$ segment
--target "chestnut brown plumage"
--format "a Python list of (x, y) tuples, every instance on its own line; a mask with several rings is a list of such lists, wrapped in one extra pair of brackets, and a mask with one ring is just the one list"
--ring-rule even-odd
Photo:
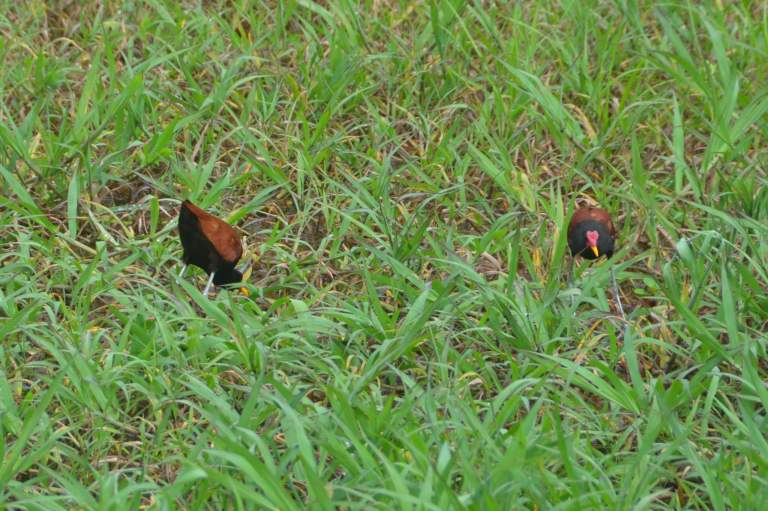
[(580, 255), (588, 259), (596, 259), (602, 255), (609, 258), (613, 255), (615, 234), (615, 230), (609, 213), (605, 209), (589, 206), (578, 210), (574, 213), (568, 227), (568, 244), (573, 256)]
[(181, 206), (178, 221), (179, 234), (184, 253), (182, 258), (185, 266), (180, 275), (182, 277), (188, 264), (195, 265), (206, 271), (210, 276), (203, 294), (207, 296), (209, 290), (212, 283), (218, 286), (236, 283), (242, 281), (242, 273), (234, 268), (243, 252), (240, 238), (234, 229), (225, 221), (206, 212), (193, 204), (186, 199)]
[[(576, 210), (569, 223), (567, 232), (569, 248), (573, 257), (581, 256), (587, 259), (593, 260), (603, 256), (609, 259), (613, 256), (616, 233), (610, 214), (605, 210), (597, 207), (589, 206)], [(622, 318), (625, 317), (613, 268), (611, 266), (611, 276), (615, 301)], [(569, 275), (572, 271), (573, 259), (571, 260)]]

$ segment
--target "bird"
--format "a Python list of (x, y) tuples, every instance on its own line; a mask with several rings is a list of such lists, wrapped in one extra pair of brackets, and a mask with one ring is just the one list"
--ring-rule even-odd
[[(581, 208), (574, 212), (568, 225), (567, 234), (567, 240), (572, 256), (569, 274), (572, 273), (573, 259), (579, 256), (589, 260), (594, 260), (604, 256), (608, 259), (613, 257), (616, 233), (610, 214), (604, 209), (592, 206)], [(621, 316), (625, 318), (624, 312), (620, 297), (613, 267), (611, 267), (611, 274), (614, 298)]]
[(179, 237), (183, 248), (183, 254), (182, 258), (184, 265), (179, 275), (181, 279), (189, 265), (195, 265), (206, 271), (210, 275), (202, 296), (207, 296), (212, 284), (223, 286), (241, 282), (243, 275), (235, 266), (241, 257), (243, 252), (241, 240), (234, 228), (223, 220), (201, 209), (188, 200), (184, 200), (181, 205), (178, 220)]
[(587, 259), (594, 260), (603, 255), (610, 259), (613, 255), (616, 232), (609, 213), (605, 210), (597, 207), (589, 206), (577, 210), (573, 215), (568, 226), (568, 244), (573, 256), (581, 256)]

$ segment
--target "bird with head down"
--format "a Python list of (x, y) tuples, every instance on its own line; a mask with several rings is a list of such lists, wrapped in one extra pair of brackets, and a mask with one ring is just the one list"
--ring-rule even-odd
[[(243, 252), (242, 243), (236, 231), (225, 221), (206, 212), (186, 199), (181, 205), (178, 223), (179, 234), (184, 253), (182, 258), (185, 265), (179, 275), (182, 277), (188, 265), (198, 266), (209, 274), (209, 279), (202, 295), (207, 296), (212, 284), (219, 286), (224, 286), (241, 282), (244, 275), (234, 267), (241, 257)], [(241, 288), (242, 293), (247, 294), (245, 288)]]

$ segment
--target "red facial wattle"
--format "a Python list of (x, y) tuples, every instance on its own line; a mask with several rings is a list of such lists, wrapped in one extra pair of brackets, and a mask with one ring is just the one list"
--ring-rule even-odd
[(592, 230), (591, 231), (587, 231), (586, 235), (587, 243), (587, 247), (594, 253), (595, 257), (599, 257), (599, 252), (597, 244), (599, 236), (599, 232)]

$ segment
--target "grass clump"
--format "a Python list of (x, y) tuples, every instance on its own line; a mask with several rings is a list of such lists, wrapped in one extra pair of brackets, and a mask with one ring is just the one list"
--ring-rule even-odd
[[(0, 505), (13, 509), (561, 509), (761, 509), (768, 495), (766, 326), (768, 322), (768, 199), (766, 184), (766, 44), (763, 6), (747, 2), (645, 4), (633, 1), (505, 2), (152, 2), (3, 3), (0, 12), (0, 340)], [(209, 301), (201, 296), (202, 274), (177, 282), (180, 250), (174, 223), (179, 199), (185, 197), (237, 224), (249, 250), (251, 298), (221, 292)], [(573, 286), (566, 281), (564, 224), (574, 205), (594, 202), (613, 212), (619, 235), (613, 265), (627, 310), (626, 322), (617, 318), (611, 298), (609, 264), (580, 265)]]

